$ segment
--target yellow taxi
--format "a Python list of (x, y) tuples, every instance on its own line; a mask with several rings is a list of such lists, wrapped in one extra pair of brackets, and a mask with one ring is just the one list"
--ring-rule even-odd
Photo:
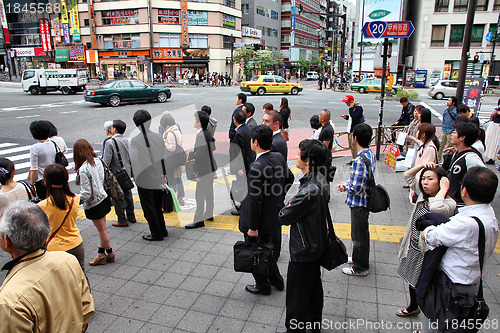
[(266, 93), (280, 93), (296, 95), (304, 89), (300, 84), (296, 83), (287, 82), (283, 77), (274, 75), (261, 75), (256, 77), (250, 81), (246, 81), (242, 82), (240, 87), (241, 91), (245, 92), (249, 92), (253, 95), (257, 94), (259, 95), (263, 95)]

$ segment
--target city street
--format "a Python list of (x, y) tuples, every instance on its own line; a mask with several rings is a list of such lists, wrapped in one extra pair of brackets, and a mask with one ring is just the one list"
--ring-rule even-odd
[[(183, 130), (183, 146), (187, 151), (194, 144), (193, 113), (205, 104), (211, 106), (214, 117), (218, 120), (216, 157), (219, 167), (214, 183), (215, 201), (214, 221), (197, 230), (187, 230), (183, 227), (194, 219), (196, 183), (183, 178), (186, 192), (186, 204), (179, 213), (164, 214), (170, 236), (161, 242), (146, 242), (141, 236), (149, 232), (136, 191), (133, 190), (137, 222), (126, 228), (113, 228), (110, 223), (117, 220), (114, 210), (107, 216), (108, 230), (116, 257), (116, 263), (92, 267), (87, 264), (86, 269), (97, 311), (91, 320), (88, 332), (252, 332), (281, 332), (285, 330), (285, 293), (273, 288), (271, 296), (255, 296), (245, 291), (245, 285), (253, 283), (251, 275), (234, 272), (232, 245), (243, 236), (238, 230), (238, 217), (230, 215), (232, 208), (228, 190), (234, 176), (228, 175), (227, 160), (228, 143), (227, 132), (239, 87), (171, 87), (172, 97), (165, 103), (141, 103), (124, 105), (114, 108), (84, 102), (82, 93), (75, 95), (63, 95), (59, 92), (33, 96), (23, 92), (18, 83), (0, 82), (0, 155), (15, 161), (18, 179), (25, 178), (29, 165), (29, 148), (34, 142), (29, 131), (30, 121), (46, 118), (56, 125), (69, 147), (80, 138), (88, 139), (97, 151), (101, 150), (104, 137), (103, 124), (106, 120), (123, 119), (129, 127), (125, 134), (132, 138), (137, 132), (131, 118), (137, 109), (146, 109), (154, 116), (152, 130), (156, 129), (163, 111), (170, 110)], [(412, 209), (401, 173), (394, 173), (383, 165), (383, 156), (375, 173), (377, 183), (383, 184), (391, 196), (391, 210), (370, 215), (370, 275), (366, 277), (349, 277), (343, 274), (340, 267), (330, 272), (322, 269), (325, 304), (323, 310), (324, 332), (411, 332), (418, 328), (423, 317), (398, 318), (395, 313), (407, 306), (409, 298), (408, 287), (397, 274), (399, 242), (403, 235)], [(325, 108), (331, 110), (337, 132), (345, 130), (346, 122), (339, 116), (348, 110), (341, 100), (347, 94), (351, 94), (364, 106), (366, 121), (375, 128), (380, 103), (372, 93), (317, 91), (315, 82), (302, 82), (304, 91), (295, 96), (287, 95), (292, 112), (288, 163), (295, 175), (295, 183), (287, 196), (287, 201), (297, 190), (301, 173), (295, 166), (295, 154), (299, 141), (310, 136), (309, 117)], [(338, 168), (331, 190), (330, 208), (336, 232), (351, 252), (350, 215), (349, 209), (344, 203), (346, 195), (335, 190), (337, 184), (348, 179), (350, 153), (346, 151), (334, 157), (334, 163)], [(490, 308), (489, 327), (481, 332), (498, 332), (500, 313), (500, 243), (487, 262), (484, 281), (485, 298)], [(87, 263), (95, 257), (98, 240), (97, 230), (80, 209), (78, 223), (84, 242)], [(260, 122), (262, 104), (269, 102), (278, 108), (281, 93), (261, 96), (247, 96), (257, 109), (255, 119)], [(390, 124), (399, 118), (401, 106), (395, 97), (385, 101), (384, 124)], [(419, 90), (421, 102), (441, 113), (445, 109), (446, 100), (432, 100), (426, 95), (427, 89)], [(283, 235), (283, 250), (278, 262), (281, 274), (286, 279), (289, 256), (287, 235)], [(499, 98), (487, 96), (483, 102), (484, 113), (489, 114)], [(492, 205), (500, 217), (500, 191)], [(6, 263), (10, 257), (0, 250), (0, 263)], [(69, 166), (71, 183), (76, 176)], [(437, 116), (433, 116), (433, 123), (441, 125)], [(72, 163), (71, 150), (66, 155)], [(283, 228), (283, 233), (288, 235), (288, 228)], [(2, 271), (0, 284), (6, 275)], [(72, 190), (79, 191), (73, 183)]]

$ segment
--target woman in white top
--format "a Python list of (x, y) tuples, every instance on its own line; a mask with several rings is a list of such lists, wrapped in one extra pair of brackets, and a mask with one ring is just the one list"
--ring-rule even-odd
[(73, 145), (73, 157), (78, 175), (76, 184), (81, 186), (80, 193), (80, 200), (85, 211), (86, 218), (92, 220), (99, 233), (99, 243), (98, 254), (94, 261), (90, 262), (90, 265), (103, 265), (107, 262), (114, 262), (115, 257), (110, 244), (110, 239), (106, 227), (106, 215), (111, 211), (111, 204), (110, 199), (104, 189), (104, 163), (98, 158), (89, 142), (84, 139), (80, 139)]
[(22, 184), (14, 181), (15, 169), (13, 162), (6, 158), (0, 158), (0, 184), (3, 186), (0, 190), (0, 216), (5, 208), (11, 203), (17, 201), (21, 200), (28, 201), (29, 199), (26, 189)]
[(30, 149), (30, 170), (28, 178), (35, 187), (38, 197), (42, 200), (47, 197), (47, 191), (43, 181), (43, 175), (46, 166), (54, 163), (55, 161), (56, 150), (54, 142), (48, 140), (50, 132), (50, 127), (47, 121), (43, 120), (39, 120), (31, 123), (30, 126), (30, 131), (34, 139), (39, 140)]
[(54, 124), (50, 121), (46, 121), (49, 126), (50, 131), (49, 134), (49, 140), (55, 142), (61, 152), (66, 153), (68, 149), (64, 139), (62, 137), (58, 136), (58, 131)]

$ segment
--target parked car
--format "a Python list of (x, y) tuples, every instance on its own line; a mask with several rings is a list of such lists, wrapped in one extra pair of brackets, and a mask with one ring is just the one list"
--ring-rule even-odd
[(309, 71), (308, 73), (307, 71), (306, 78), (307, 82), (309, 80), (317, 80), (319, 79), (319, 75), (318, 72), (314, 71)]
[(454, 80), (441, 80), (431, 86), (430, 90), (428, 91), (428, 95), (433, 98), (436, 99), (442, 99), (446, 97), (456, 96), (457, 84), (458, 86), (458, 81)]
[(99, 103), (103, 105), (109, 104), (114, 107), (119, 106), (122, 102), (150, 100), (151, 101), (157, 101), (161, 103), (166, 102), (171, 96), (170, 88), (152, 87), (138, 80), (114, 80), (105, 84), (100, 88), (92, 90), (85, 90), (85, 101), (90, 102)]
[(241, 82), (240, 90), (244, 92), (249, 92), (253, 95), (257, 94), (259, 95), (263, 95), (266, 93), (280, 93), (296, 95), (304, 89), (299, 83), (293, 83), (286, 81), (283, 77), (274, 75), (260, 75), (250, 81)]
[[(381, 79), (373, 78), (364, 78), (364, 79), (357, 83), (352, 83), (350, 88), (354, 91), (358, 91), (359, 93), (376, 92), (381, 92)], [(388, 83), (385, 86), (385, 90), (386, 92), (391, 91), (395, 93), (401, 88), (399, 85), (394, 85), (390, 86), (390, 82), (386, 82)]]

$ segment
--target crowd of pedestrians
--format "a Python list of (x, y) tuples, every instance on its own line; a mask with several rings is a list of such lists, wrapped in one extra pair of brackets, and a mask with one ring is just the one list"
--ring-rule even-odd
[[(181, 129), (170, 112), (162, 113), (158, 133), (151, 130), (151, 114), (145, 110), (137, 110), (132, 119), (139, 132), (129, 140), (124, 136), (127, 126), (123, 119), (106, 122), (102, 158), (98, 157), (90, 143), (83, 138), (73, 144), (73, 156), (80, 194), (70, 191), (68, 172), (64, 166), (55, 162), (57, 153), (68, 151), (54, 124), (44, 120), (31, 122), (30, 131), (36, 142), (30, 150), (30, 166), (29, 183), (16, 182), (14, 162), (0, 157), (0, 246), (14, 258), (6, 266), (9, 272), (0, 290), (0, 318), (11, 327), (37, 327), (32, 330), (49, 331), (54, 327), (85, 331), (95, 307), (85, 275), (84, 246), (76, 221), (80, 204), (99, 232), (98, 255), (89, 265), (113, 263), (115, 258), (105, 219), (113, 204), (118, 219), (113, 227), (127, 227), (136, 221), (132, 190), (119, 183), (124, 196), (111, 199), (108, 189), (108, 171), (119, 179), (133, 179), (150, 233), (142, 236), (146, 241), (161, 241), (168, 237), (163, 208), (165, 188), (173, 188), (181, 207), (186, 204), (183, 180), (184, 165), (172, 167), (170, 160), (183, 144)], [(230, 173), (235, 176), (230, 193), (235, 209), (231, 213), (239, 216), (239, 228), (245, 241), (272, 244), (269, 272), (253, 272), (255, 283), (244, 288), (251, 294), (270, 295), (273, 289), (286, 292), (286, 332), (320, 331), (323, 309), (323, 288), (321, 278), (321, 260), (328, 245), (327, 220), (329, 215), (330, 188), (335, 170), (332, 155), (335, 132), (331, 110), (325, 109), (311, 117), (312, 137), (300, 141), (295, 159), (297, 167), (302, 173), (298, 190), (287, 203), (285, 197), (295, 180), (288, 164), (288, 144), (290, 137), (291, 108), (287, 98), (281, 98), (277, 111), (270, 102), (262, 105), (263, 115), (255, 114), (255, 107), (242, 92), (236, 96), (228, 134), (229, 142)], [(483, 140), (477, 121), (453, 96), (448, 101), (443, 120), (443, 133), (437, 142), (435, 126), (431, 124), (430, 111), (401, 98), (402, 116), (392, 125), (405, 127), (407, 143), (400, 149), (416, 149), (412, 165), (404, 174), (414, 206), (399, 251), (400, 264), (397, 272), (409, 286), (410, 304), (394, 314), (401, 317), (415, 316), (424, 311), (424, 332), (431, 332), (429, 323), (442, 319), (436, 315), (449, 309), (435, 308), (430, 312), (426, 297), (431, 289), (439, 298), (457, 286), (462, 293), (477, 295), (480, 289), (481, 272), (477, 239), (484, 229), (485, 261), (492, 253), (499, 233), (497, 220), (491, 206), (498, 184), (497, 175), (485, 167), (483, 157), (488, 151), (489, 138), (497, 129), (488, 130)], [(370, 274), (370, 257), (369, 204), (373, 187), (370, 177), (377, 170), (375, 155), (370, 148), (374, 130), (365, 122), (362, 106), (349, 94), (343, 100), (349, 112), (341, 116), (346, 120), (352, 159), (349, 163), (349, 176), (334, 187), (346, 195), (345, 204), (350, 208), (352, 253), (342, 273), (361, 278)], [(218, 166), (214, 153), (217, 149), (214, 137), (218, 122), (212, 116), (210, 107), (205, 105), (192, 116), (196, 135), (194, 149), (186, 153), (182, 164), (192, 164), (196, 185), (196, 209), (192, 223), (185, 225), (187, 229), (201, 228), (214, 219), (214, 180)], [(281, 253), (282, 225), (290, 226), (289, 257), (286, 283), (276, 263)], [(26, 319), (19, 315), (29, 304), (38, 304), (37, 318)], [(446, 247), (432, 267), (425, 262)], [(427, 284), (421, 282), (423, 277), (433, 276)], [(50, 288), (51, 283), (60, 283), (62, 288)], [(492, 115), (493, 126), (498, 115), (496, 110)], [(462, 320), (463, 313), (455, 317)]]

